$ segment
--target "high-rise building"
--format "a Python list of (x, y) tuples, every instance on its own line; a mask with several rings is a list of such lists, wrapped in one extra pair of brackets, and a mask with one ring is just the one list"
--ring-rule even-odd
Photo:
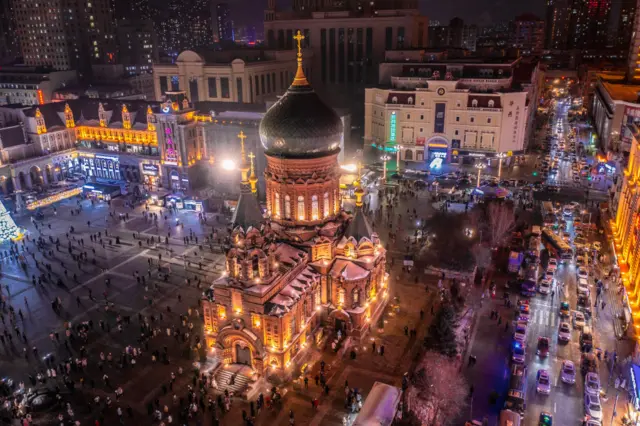
[(115, 63), (116, 57), (115, 40), (110, 0), (94, 0), (90, 2), (79, 0), (54, 0), (44, 3), (40, 0), (22, 0), (13, 4), (16, 28), (25, 64), (51, 66), (57, 70), (76, 69), (82, 74), (90, 69), (91, 64)]
[(545, 24), (543, 20), (532, 14), (524, 14), (515, 18), (513, 26), (513, 31), (512, 35), (511, 46), (517, 48), (524, 54), (540, 54), (544, 47), (544, 34)]
[(157, 41), (152, 20), (133, 21), (133, 20), (124, 19), (118, 21), (117, 32), (117, 38), (119, 58), (118, 62), (127, 65), (138, 65), (151, 64), (158, 61), (158, 52)]
[(166, 54), (176, 57), (181, 51), (210, 45), (213, 41), (212, 12), (210, 0), (152, 0), (151, 11), (160, 49)]
[(617, 48), (621, 49), (626, 51), (629, 47), (632, 35), (634, 35), (634, 25), (637, 6), (637, 0), (623, 0), (619, 13), (618, 18), (616, 40), (615, 44)]
[[(640, 64), (637, 63), (640, 61), (640, 13), (635, 13), (632, 30), (632, 34), (630, 37), (628, 58), (627, 59), (627, 80), (637, 83), (640, 82)], [(636, 10), (640, 10), (640, 4), (636, 5)], [(633, 0), (639, 3), (640, 3), (640, 0)]]
[(15, 33), (14, 17), (10, 0), (0, 0), (0, 63), (11, 62), (21, 54), (18, 40)]
[(228, 3), (218, 3), (216, 6), (216, 21), (218, 37), (220, 41), (235, 41), (234, 33), (231, 16), (230, 8)]
[(570, 24), (571, 34), (568, 42), (569, 48), (576, 49), (604, 49), (607, 44), (607, 32), (612, 0), (573, 0), (573, 8), (571, 13)]
[(547, 0), (546, 15), (546, 24), (545, 45), (546, 49), (559, 50), (567, 49), (568, 45), (570, 31), (571, 7), (573, 0)]
[[(396, 49), (427, 48), (428, 19), (415, 8), (402, 8), (386, 10), (383, 14), (363, 7), (362, 11), (355, 11), (345, 6), (342, 10), (329, 12), (324, 10), (316, 11), (312, 14), (304, 12), (281, 13), (275, 9), (275, 0), (270, 0), (265, 15), (264, 29), (266, 42), (269, 48), (293, 50), (295, 45), (294, 35), (299, 29), (304, 36), (303, 47), (313, 50), (314, 76), (310, 76), (316, 86), (343, 84), (349, 85), (371, 83), (377, 80), (378, 64), (384, 60), (386, 51)], [(398, 6), (416, 6), (416, 1), (397, 1)], [(385, 2), (374, 2), (377, 9), (381, 5), (392, 4)], [(348, 6), (359, 2), (348, 2)]]
[(449, 27), (440, 25), (431, 25), (428, 29), (428, 48), (444, 48), (448, 47), (449, 43)]

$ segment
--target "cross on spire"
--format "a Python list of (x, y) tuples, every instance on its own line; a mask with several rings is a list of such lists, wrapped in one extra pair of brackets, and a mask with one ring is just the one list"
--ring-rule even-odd
[(292, 38), (297, 41), (297, 47), (298, 51), (297, 56), (299, 58), (298, 60), (300, 61), (302, 57), (302, 48), (301, 43), (305, 38), (304, 34), (303, 36), (300, 30), (298, 30), (296, 35)]
[(240, 132), (237, 136), (241, 141), (241, 155), (242, 163), (246, 163), (245, 148), (244, 142), (247, 137), (242, 130)]
[(302, 65), (302, 46), (301, 42), (306, 38), (299, 29), (293, 39), (297, 41), (297, 47), (298, 51), (297, 56), (297, 65), (298, 63), (296, 74), (293, 81), (292, 86), (308, 86), (309, 84), (304, 73)]
[(251, 169), (251, 173), (253, 176), (254, 172), (254, 162), (255, 154), (254, 156), (253, 152), (250, 152), (248, 156), (250, 160)]

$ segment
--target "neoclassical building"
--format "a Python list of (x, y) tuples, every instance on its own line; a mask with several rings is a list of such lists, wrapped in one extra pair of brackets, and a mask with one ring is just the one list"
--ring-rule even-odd
[(297, 73), (287, 92), (265, 115), (260, 124), (260, 136), (267, 164), (265, 173), (267, 208), (263, 215), (249, 187), (255, 185), (243, 154), (241, 170), (243, 189), (233, 221), (234, 227), (226, 256), (226, 273), (214, 282), (213, 297), (203, 300), (206, 343), (227, 364), (246, 364), (259, 374), (285, 373), (304, 361), (305, 348), (319, 343), (326, 334), (340, 330), (342, 335), (358, 339), (364, 336), (384, 308), (388, 294), (385, 251), (362, 211), (363, 189), (357, 188), (355, 213), (349, 214), (341, 209), (338, 156), (343, 129), (342, 122), (335, 112), (321, 101), (307, 81), (302, 68), (302, 56), (299, 52)]

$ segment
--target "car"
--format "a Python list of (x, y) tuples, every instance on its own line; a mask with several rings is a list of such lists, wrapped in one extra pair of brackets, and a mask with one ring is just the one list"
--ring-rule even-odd
[(600, 395), (601, 386), (599, 376), (596, 372), (589, 372), (585, 377), (585, 392), (596, 396)]
[(564, 241), (569, 242), (571, 241), (571, 235), (570, 233), (565, 231), (564, 233), (563, 231), (562, 237)]
[(601, 406), (599, 396), (589, 394), (585, 393), (584, 400), (584, 404), (585, 414), (590, 417), (600, 421), (603, 419), (602, 407)]
[(530, 319), (530, 309), (528, 304), (524, 303), (520, 305), (519, 310), (518, 321), (522, 321), (528, 323)]
[(526, 358), (526, 353), (525, 346), (522, 342), (515, 341), (512, 346), (512, 357), (511, 357), (513, 362), (518, 364), (522, 364), (524, 363)]
[(559, 340), (564, 342), (568, 342), (571, 340), (572, 336), (572, 332), (569, 323), (565, 322), (561, 322), (559, 326), (558, 333), (558, 338)]
[(575, 329), (583, 329), (586, 324), (586, 319), (583, 313), (579, 311), (574, 311), (573, 316), (573, 325)]
[(597, 241), (592, 244), (592, 247), (599, 252), (602, 250), (602, 244), (598, 241)]
[(582, 278), (587, 279), (588, 277), (588, 272), (585, 267), (579, 267), (576, 272), (578, 279)]
[(547, 269), (543, 278), (544, 279), (551, 281), (553, 280), (554, 276), (554, 270), (548, 269)]
[(558, 266), (558, 262), (556, 258), (550, 258), (548, 262), (547, 270), (551, 270), (555, 271), (556, 270)]
[(523, 343), (526, 341), (527, 327), (527, 323), (525, 322), (517, 322), (515, 328), (514, 336), (514, 340)]
[(552, 282), (552, 281), (545, 279), (543, 279), (539, 284), (538, 288), (538, 292), (545, 295), (549, 294), (551, 292)]
[(576, 292), (578, 296), (589, 296), (590, 292), (588, 281), (584, 279), (579, 279), (576, 285)]
[(576, 259), (576, 266), (581, 267), (581, 266), (585, 266), (585, 258), (582, 256), (577, 256)]
[(552, 426), (553, 422), (553, 418), (551, 414), (547, 412), (541, 412), (539, 416), (539, 419), (538, 426)]
[(587, 426), (602, 426), (602, 423), (599, 421), (591, 418), (587, 420), (586, 425)]
[(537, 373), (536, 390), (539, 393), (547, 395), (550, 394), (551, 388), (551, 383), (548, 371), (544, 369), (540, 369)]
[(561, 302), (559, 310), (559, 313), (560, 317), (569, 317), (570, 313), (570, 307), (568, 302)]
[(563, 383), (570, 384), (575, 384), (576, 380), (576, 371), (575, 366), (573, 362), (569, 360), (565, 360), (562, 362), (561, 373), (561, 379)]
[(548, 337), (544, 337), (542, 336), (538, 338), (537, 349), (537, 354), (541, 357), (547, 357), (549, 353), (550, 342)]

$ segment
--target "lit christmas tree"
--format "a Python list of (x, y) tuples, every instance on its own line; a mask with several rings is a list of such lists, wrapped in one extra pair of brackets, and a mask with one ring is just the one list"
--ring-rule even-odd
[(22, 229), (18, 228), (14, 221), (9, 214), (3, 204), (0, 200), (0, 242), (10, 240), (17, 240), (22, 238), (23, 234)]

